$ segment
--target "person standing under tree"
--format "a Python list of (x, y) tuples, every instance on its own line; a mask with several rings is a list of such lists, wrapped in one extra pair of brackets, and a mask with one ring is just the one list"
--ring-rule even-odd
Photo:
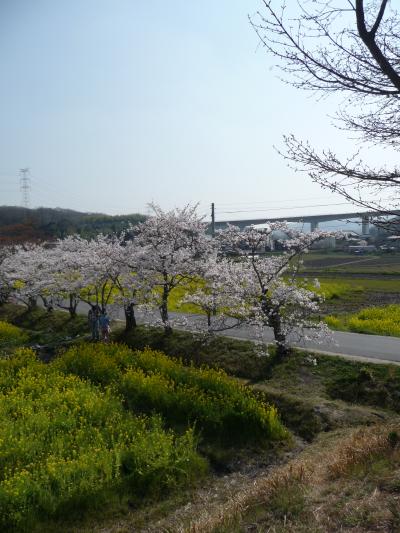
[(106, 311), (104, 311), (100, 316), (99, 321), (101, 332), (101, 337), (103, 342), (109, 342), (110, 330), (110, 320), (108, 316)]

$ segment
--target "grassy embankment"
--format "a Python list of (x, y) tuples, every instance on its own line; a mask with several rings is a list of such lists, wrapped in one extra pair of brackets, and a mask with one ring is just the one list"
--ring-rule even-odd
[[(181, 478), (169, 477), (172, 487), (180, 487), (178, 492), (172, 490), (164, 499), (154, 498), (149, 501), (133, 490), (128, 498), (121, 498), (118, 490), (108, 488), (99, 499), (88, 497), (85, 505), (96, 511), (86, 513), (84, 521), (74, 522), (61, 515), (46, 522), (47, 529), (83, 532), (102, 530), (123, 531), (128, 529), (186, 531), (242, 531), (251, 524), (260, 531), (334, 531), (349, 527), (365, 532), (377, 529), (395, 531), (398, 526), (397, 496), (400, 467), (396, 433), (400, 433), (400, 423), (396, 413), (400, 408), (400, 368), (395, 366), (361, 364), (326, 356), (316, 356), (298, 352), (283, 365), (273, 365), (273, 359), (261, 360), (250, 343), (221, 339), (214, 346), (200, 347), (188, 333), (176, 333), (167, 340), (160, 332), (140, 327), (134, 335), (119, 337), (135, 348), (142, 348), (145, 343), (151, 343), (189, 361), (195, 350), (204, 359), (241, 376), (253, 389), (261, 400), (276, 404), (283, 421), (294, 433), (296, 445), (291, 452), (286, 447), (279, 460), (279, 448), (255, 459), (252, 445), (223, 451), (223, 441), (214, 447), (213, 429), (231, 421), (229, 409), (232, 404), (223, 400), (218, 409), (197, 409), (196, 419), (204, 439), (198, 452), (195, 445), (187, 445), (191, 455), (189, 472)], [(164, 418), (161, 436), (173, 431), (177, 444), (187, 428), (182, 422), (196, 403), (193, 378), (210, 380), (208, 372), (197, 374), (166, 359), (134, 355), (126, 348), (114, 355), (95, 345), (78, 344), (50, 365), (37, 364), (48, 380), (75, 380), (77, 375), (85, 379), (79, 383), (94, 402), (94, 391), (100, 395), (113, 394), (114, 409), (122, 416), (121, 428), (133, 417), (155, 405)], [(1, 320), (12, 314), (17, 321), (33, 326), (28, 315), (19, 318), (14, 307), (0, 310)], [(68, 320), (65, 314), (50, 317), (42, 311), (42, 316), (33, 315), (32, 321), (39, 321), (46, 336), (45, 320)], [(192, 474), (207, 486), (206, 490), (188, 483)], [(202, 466), (205, 457), (212, 462), (212, 473), (206, 474)], [(166, 459), (162, 472), (174, 472), (174, 462)], [(16, 397), (26, 390), (26, 382), (16, 385)], [(126, 365), (130, 357), (137, 357), (134, 366), (128, 372)], [(165, 369), (162, 373), (153, 367), (158, 360)], [(177, 384), (175, 372), (187, 376)], [(129, 408), (121, 412), (117, 399)], [(121, 487), (126, 480), (120, 477), (116, 483)], [(161, 487), (166, 482), (156, 476)], [(110, 505), (104, 506), (105, 493)], [(38, 383), (43, 379), (40, 374), (35, 379)], [(107, 439), (101, 439), (108, 450)], [(188, 394), (181, 393), (189, 386)], [(359, 426), (368, 428), (359, 432)], [(167, 453), (163, 457), (173, 457)]]

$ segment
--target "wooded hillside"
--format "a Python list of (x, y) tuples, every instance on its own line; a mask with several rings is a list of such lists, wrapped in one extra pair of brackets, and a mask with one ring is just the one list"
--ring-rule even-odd
[(102, 233), (120, 232), (131, 224), (134, 225), (145, 220), (146, 216), (139, 214), (122, 215), (112, 216), (100, 213), (84, 213), (68, 209), (55, 208), (43, 208), (31, 209), (15, 206), (0, 206), (0, 244), (13, 244), (27, 241), (50, 240), (58, 238), (63, 238), (67, 235), (76, 233), (84, 237), (90, 237)]

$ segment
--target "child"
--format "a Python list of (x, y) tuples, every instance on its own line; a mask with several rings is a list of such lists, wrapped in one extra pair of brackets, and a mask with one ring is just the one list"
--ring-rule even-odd
[(100, 317), (99, 321), (100, 325), (102, 340), (104, 342), (109, 342), (110, 328), (110, 320), (108, 316), (106, 311), (104, 311), (100, 316)]

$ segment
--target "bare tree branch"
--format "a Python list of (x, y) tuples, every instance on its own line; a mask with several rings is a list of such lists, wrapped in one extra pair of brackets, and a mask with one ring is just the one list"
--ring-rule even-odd
[[(336, 125), (340, 130), (356, 132), (364, 142), (378, 145), (386, 145), (397, 151), (400, 141), (400, 15), (388, 0), (316, 0), (311, 3), (306, 0), (298, 0), (296, 17), (288, 17), (286, 4), (281, 5), (278, 0), (261, 0), (264, 10), (251, 19), (251, 24), (268, 52), (279, 60), (279, 68), (288, 75), (287, 82), (298, 88), (319, 92), (323, 95), (334, 93), (344, 93), (347, 101), (338, 108)], [(307, 142), (299, 141), (293, 136), (286, 136), (285, 141), (286, 151), (280, 154), (297, 170), (308, 173), (312, 180), (323, 187), (341, 195), (358, 207), (376, 212), (383, 225), (388, 224), (388, 217), (396, 217), (389, 225), (397, 231), (400, 225), (396, 221), (398, 217), (400, 177), (400, 168), (371, 168), (364, 162), (362, 150), (357, 151), (346, 159), (341, 159), (331, 150), (318, 152)]]

